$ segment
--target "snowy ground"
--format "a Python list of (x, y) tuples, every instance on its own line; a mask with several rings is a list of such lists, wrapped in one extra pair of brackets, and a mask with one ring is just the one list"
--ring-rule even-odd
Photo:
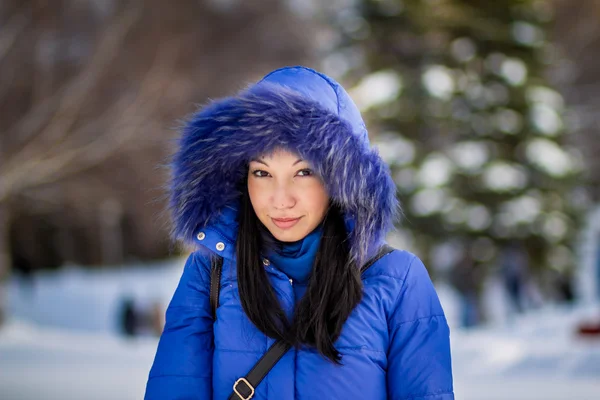
[[(120, 300), (126, 296), (133, 296), (143, 304), (168, 301), (179, 277), (183, 260), (179, 259), (152, 268), (132, 267), (116, 271), (97, 272), (72, 269), (36, 276), (33, 286), (25, 286), (15, 279), (8, 284), (11, 318), (0, 332), (0, 400), (42, 400), (98, 399), (125, 400), (142, 398), (147, 375), (156, 349), (157, 339), (150, 336), (128, 340), (117, 334), (116, 314)], [(580, 340), (573, 335), (574, 328), (579, 321), (595, 314), (600, 316), (600, 308), (578, 306), (570, 309), (548, 307), (507, 322), (498, 316), (493, 326), (467, 331), (456, 328), (457, 311), (455, 294), (447, 287), (440, 284), (438, 290), (451, 325), (456, 398), (467, 400), (531, 400), (600, 399), (600, 340)], [(491, 287), (489, 302), (496, 304), (495, 312), (500, 316), (504, 311), (498, 290)]]

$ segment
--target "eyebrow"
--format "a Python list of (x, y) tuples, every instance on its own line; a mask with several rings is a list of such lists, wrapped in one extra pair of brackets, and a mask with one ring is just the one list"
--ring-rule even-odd
[[(258, 159), (252, 159), (249, 161), (254, 162), (252, 161), (257, 162), (266, 166), (270, 166), (267, 163), (262, 160)], [(299, 163), (305, 160), (301, 159), (298, 159), (292, 166), (294, 166)]]

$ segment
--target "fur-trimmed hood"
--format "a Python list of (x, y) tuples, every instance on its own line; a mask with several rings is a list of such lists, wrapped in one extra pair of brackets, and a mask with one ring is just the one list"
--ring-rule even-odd
[(172, 162), (171, 196), (170, 207), (174, 224), (173, 237), (188, 243), (195, 242), (199, 232), (211, 228), (233, 241), (237, 232), (235, 221), (240, 195), (238, 187), (247, 172), (245, 167), (252, 158), (280, 147), (293, 151), (308, 162), (323, 179), (329, 195), (343, 210), (349, 235), (352, 258), (359, 263), (364, 262), (374, 244), (379, 243), (393, 226), (399, 210), (395, 186), (388, 168), (376, 151), (370, 147), (364, 123), (357, 108), (343, 88), (331, 78), (305, 67), (287, 67), (272, 72), (260, 81), (235, 96), (217, 100), (202, 108), (189, 119), (182, 132), (178, 150)]

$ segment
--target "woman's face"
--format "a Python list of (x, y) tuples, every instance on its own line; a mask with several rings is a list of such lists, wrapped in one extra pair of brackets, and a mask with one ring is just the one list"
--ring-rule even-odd
[(252, 160), (249, 165), (248, 188), (250, 199), (254, 210), (259, 219), (276, 239), (286, 242), (293, 242), (303, 239), (319, 225), (325, 216), (329, 202), (329, 198), (322, 181), (312, 170), (307, 162), (301, 159), (296, 155), (284, 150), (277, 150), (272, 154)]

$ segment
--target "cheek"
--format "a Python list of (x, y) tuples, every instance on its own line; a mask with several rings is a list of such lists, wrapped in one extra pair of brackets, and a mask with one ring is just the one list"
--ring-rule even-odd
[(266, 188), (261, 188), (261, 185), (255, 180), (249, 178), (248, 185), (248, 191), (251, 203), (254, 209), (257, 214), (260, 209), (264, 208), (268, 198), (268, 194), (267, 193)]
[(325, 189), (322, 184), (319, 182), (313, 185), (309, 188), (307, 188), (304, 192), (305, 203), (310, 212), (315, 216), (323, 217), (327, 210), (329, 203), (329, 197)]

